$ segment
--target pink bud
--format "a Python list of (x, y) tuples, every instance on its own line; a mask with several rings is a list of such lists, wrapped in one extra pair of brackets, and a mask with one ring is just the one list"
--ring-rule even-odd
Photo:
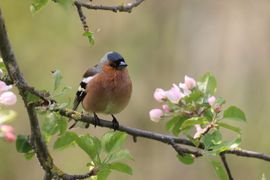
[(221, 105), (215, 105), (214, 110), (217, 114), (218, 113), (221, 112), (222, 108)]
[(208, 98), (208, 102), (210, 106), (213, 106), (214, 105), (216, 100), (215, 96), (212, 96)]
[(196, 132), (193, 137), (195, 139), (196, 139), (200, 138), (205, 131), (207, 129), (203, 128), (205, 129), (201, 128), (202, 127), (198, 124), (195, 125)]
[(149, 112), (150, 118), (151, 120), (155, 122), (159, 122), (164, 113), (163, 112), (161, 109), (153, 109)]
[(184, 95), (183, 94), (180, 90), (180, 89), (177, 85), (173, 84), (173, 87), (169, 90), (165, 92), (166, 97), (173, 103), (176, 103), (177, 104)]
[(0, 82), (0, 92), (3, 92), (8, 90), (12, 88), (12, 87), (10, 84), (8, 87), (8, 84), (7, 86), (5, 82), (1, 81)]
[(6, 141), (10, 142), (14, 142), (16, 139), (16, 135), (12, 132), (8, 132), (4, 134), (4, 137)]
[(162, 102), (166, 99), (165, 92), (163, 89), (159, 88), (157, 88), (154, 93), (154, 97), (158, 102)]
[(163, 104), (165, 105), (162, 105), (162, 108), (164, 112), (168, 113), (172, 111), (167, 104)]
[(12, 92), (8, 91), (7, 92), (3, 92), (0, 96), (0, 103), (6, 105), (14, 105), (16, 103), (17, 99), (16, 95)]
[(194, 88), (195, 86), (196, 88), (196, 81), (192, 78), (186, 75), (184, 79), (185, 79), (185, 83), (186, 87), (190, 90)]
[(14, 132), (14, 128), (12, 126), (8, 125), (1, 125), (0, 127), (0, 131), (2, 131), (4, 133), (10, 132)]

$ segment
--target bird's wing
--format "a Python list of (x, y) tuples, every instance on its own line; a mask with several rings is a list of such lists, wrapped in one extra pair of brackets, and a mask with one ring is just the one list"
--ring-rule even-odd
[(77, 109), (79, 105), (82, 101), (84, 98), (86, 94), (86, 87), (88, 83), (91, 79), (93, 79), (94, 76), (100, 72), (100, 69), (98, 65), (97, 65), (93, 67), (88, 69), (84, 74), (83, 77), (82, 81), (81, 81), (78, 89), (76, 93), (76, 96), (73, 103), (73, 108), (71, 109), (75, 110)]

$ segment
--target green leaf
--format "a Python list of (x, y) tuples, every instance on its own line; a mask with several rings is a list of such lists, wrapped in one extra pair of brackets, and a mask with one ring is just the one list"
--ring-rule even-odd
[(118, 151), (117, 151), (108, 155), (107, 159), (106, 157), (107, 161), (105, 162), (110, 163), (118, 161), (125, 159), (133, 160), (133, 158), (129, 151), (125, 149), (123, 149)]
[(99, 154), (101, 149), (101, 143), (97, 138), (93, 137), (88, 134), (81, 136), (75, 140), (77, 141), (76, 142), (80, 148), (86, 152), (95, 164), (96, 165), (100, 164)]
[(222, 164), (221, 163), (221, 162), (214, 160), (212, 160), (211, 163), (217, 175), (220, 179), (221, 180), (229, 180), (226, 172)]
[(234, 106), (231, 106), (229, 107), (224, 111), (223, 116), (224, 118), (228, 118), (242, 121), (246, 121), (246, 118), (244, 112), (238, 108)]
[(114, 170), (120, 171), (121, 172), (126, 173), (130, 175), (132, 175), (132, 168), (126, 164), (118, 162), (117, 162), (110, 164), (110, 168)]
[(27, 153), (32, 150), (32, 147), (29, 142), (28, 136), (20, 135), (18, 135), (16, 139), (16, 150), (21, 153)]
[(40, 101), (40, 97), (37, 96), (29, 92), (27, 92), (26, 96), (28, 104), (33, 103), (39, 102)]
[(0, 68), (2, 71), (4, 76), (5, 74), (6, 76), (7, 72), (6, 67), (4, 63), (2, 58), (0, 56)]
[(98, 171), (97, 176), (97, 180), (106, 180), (109, 175), (111, 172), (110, 168), (108, 166), (104, 166)]
[(217, 123), (219, 126), (230, 130), (235, 132), (239, 134), (241, 134), (241, 129), (237, 127), (235, 127), (231, 125), (221, 122)]
[(202, 141), (205, 147), (205, 149), (212, 149), (216, 146), (221, 144), (222, 142), (222, 136), (219, 130), (215, 130), (211, 133), (209, 133), (205, 134), (202, 138)]
[(190, 93), (192, 94), (190, 94), (184, 98), (185, 102), (188, 103), (195, 102), (201, 99), (202, 96), (203, 98), (203, 94), (202, 91), (201, 91), (197, 89), (194, 90)]
[(204, 125), (209, 123), (205, 117), (191, 117), (193, 118), (188, 118), (190, 119), (185, 120), (181, 127), (181, 130), (184, 130), (189, 129), (193, 127), (195, 127), (193, 126), (197, 124), (202, 125)]
[(190, 155), (191, 154), (187, 154), (179, 155), (178, 153), (177, 157), (179, 161), (185, 164), (189, 165), (193, 163), (194, 161), (194, 156)]
[(213, 150), (217, 152), (218, 153), (228, 150), (233, 149), (239, 147), (239, 146), (241, 142), (241, 138), (239, 135), (237, 138), (231, 141), (226, 141), (214, 147), (213, 146)]
[(31, 3), (30, 10), (32, 14), (35, 14), (36, 13), (42, 8), (46, 5), (48, 5), (46, 4), (50, 1), (48, 0), (32, 0), (32, 5)]
[(57, 118), (55, 114), (56, 113), (49, 113), (46, 117), (46, 118), (43, 123), (42, 126), (42, 131), (47, 137), (48, 135), (51, 136), (57, 133), (59, 129), (58, 126), (57, 122)]
[(56, 2), (60, 4), (62, 7), (66, 8), (70, 7), (73, 3), (73, 1), (71, 0), (56, 0)]
[(62, 149), (68, 146), (74, 142), (78, 137), (76, 133), (72, 132), (66, 132), (58, 138), (54, 144), (53, 148), (56, 149), (60, 149), (60, 148)]
[(30, 160), (32, 159), (35, 154), (36, 153), (32, 150), (24, 154), (25, 159)]
[(0, 124), (7, 123), (9, 121), (13, 120), (16, 116), (16, 112), (12, 110), (1, 110), (0, 113)]
[(178, 136), (180, 132), (180, 129), (184, 121), (188, 119), (187, 117), (178, 115), (176, 116), (175, 116), (170, 120), (168, 121), (166, 125), (166, 129), (170, 131), (176, 136)]
[(217, 86), (217, 82), (215, 78), (212, 74), (208, 73), (206, 74), (202, 77), (198, 83), (198, 86), (201, 91), (208, 94), (212, 95), (216, 92)]
[(95, 42), (94, 37), (94, 33), (89, 31), (86, 32), (85, 33), (84, 31), (83, 36), (86, 36), (87, 37), (90, 44), (93, 45), (94, 45)]
[(110, 131), (108, 132), (103, 136), (101, 141), (103, 146), (106, 151), (107, 152), (109, 153), (116, 150), (120, 149), (123, 144), (125, 141), (127, 137), (127, 134), (123, 132), (118, 132)]
[(54, 91), (57, 90), (60, 85), (62, 78), (63, 78), (61, 74), (60, 70), (56, 70), (51, 73), (53, 73), (54, 81)]
[(219, 97), (217, 98), (216, 99), (215, 103), (219, 105), (224, 105), (226, 102), (223, 98)]

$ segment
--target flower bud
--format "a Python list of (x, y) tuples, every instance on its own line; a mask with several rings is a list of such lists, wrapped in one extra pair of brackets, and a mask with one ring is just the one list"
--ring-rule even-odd
[(190, 90), (194, 88), (195, 86), (196, 88), (196, 81), (192, 78), (188, 76), (185, 76), (184, 80), (185, 78), (185, 83), (186, 87)]
[(161, 118), (164, 114), (162, 110), (160, 109), (153, 109), (149, 112), (150, 118), (151, 120), (155, 122), (159, 122)]
[(0, 103), (6, 105), (14, 105), (16, 103), (17, 99), (16, 95), (12, 92), (8, 91), (6, 92), (2, 92), (4, 93), (0, 94)]
[(207, 101), (208, 101), (209, 105), (212, 106), (214, 105), (216, 100), (215, 96), (210, 96), (212, 97), (209, 97)]
[(10, 142), (14, 142), (16, 139), (16, 135), (12, 132), (8, 132), (4, 134), (4, 137), (6, 141)]
[(163, 89), (159, 88), (157, 88), (154, 93), (154, 95), (153, 95), (155, 99), (159, 102), (162, 102), (166, 99), (165, 92)]
[(0, 93), (6, 91), (10, 90), (12, 87), (11, 85), (6, 85), (6, 83), (2, 81), (0, 81)]
[(162, 108), (164, 112), (168, 113), (172, 111), (168, 105), (167, 104), (163, 104), (165, 105), (162, 105)]

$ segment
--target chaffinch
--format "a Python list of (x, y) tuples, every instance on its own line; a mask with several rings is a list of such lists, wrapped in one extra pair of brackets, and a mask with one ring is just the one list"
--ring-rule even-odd
[[(99, 123), (99, 119), (96, 113), (109, 114), (112, 116), (113, 129), (115, 130), (119, 128), (119, 124), (117, 120), (113, 114), (116, 114), (122, 111), (127, 105), (131, 96), (132, 88), (132, 83), (130, 79), (128, 74), (127, 65), (123, 57), (119, 53), (111, 51), (105, 54), (100, 63), (89, 69), (84, 73), (83, 78), (77, 91), (73, 106), (73, 110), (77, 109), (81, 102), (84, 110), (88, 112), (92, 112), (94, 115), (95, 126)], [(74, 127), (77, 123), (75, 122), (70, 128)]]

